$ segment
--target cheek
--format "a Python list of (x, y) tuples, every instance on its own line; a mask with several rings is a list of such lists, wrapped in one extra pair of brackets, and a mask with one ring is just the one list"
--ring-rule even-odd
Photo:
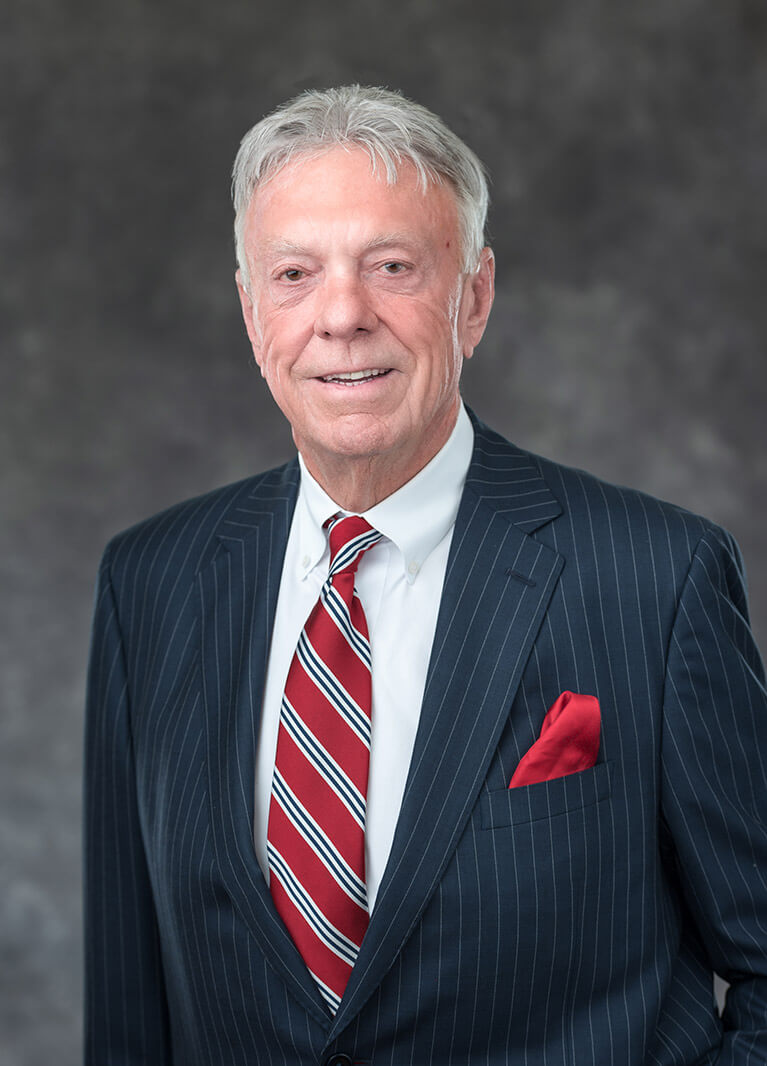
[(290, 316), (274, 313), (263, 320), (260, 366), (265, 374), (280, 374), (285, 367), (291, 365), (299, 355), (304, 345), (302, 333), (297, 327), (297, 322), (291, 322)]
[(421, 356), (433, 349), (443, 349), (446, 341), (452, 333), (452, 326), (447, 308), (435, 306), (433, 302), (413, 298), (404, 303), (401, 301), (379, 313), (379, 318), (385, 321), (393, 334), (416, 356)]
[(462, 362), (455, 323), (451, 318), (447, 308), (428, 306), (417, 309), (418, 313), (410, 318), (406, 338), (404, 331), (399, 334), (407, 344), (414, 358), (416, 370), (442, 385), (449, 385), (459, 371)]

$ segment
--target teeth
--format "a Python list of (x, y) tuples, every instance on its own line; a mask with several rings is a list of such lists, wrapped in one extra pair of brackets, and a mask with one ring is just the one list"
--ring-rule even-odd
[(323, 377), (322, 380), (328, 382), (354, 383), (365, 380), (368, 380), (381, 375), (386, 374), (389, 370), (381, 369), (373, 369), (371, 370), (366, 370), (335, 374)]

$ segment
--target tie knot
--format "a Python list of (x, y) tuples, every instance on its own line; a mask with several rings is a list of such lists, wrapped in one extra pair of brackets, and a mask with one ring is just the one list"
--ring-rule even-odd
[(366, 520), (356, 515), (337, 517), (331, 521), (329, 532), (329, 541), (331, 558), (328, 577), (332, 577), (342, 572), (355, 573), (362, 555), (381, 538), (381, 534), (370, 526)]

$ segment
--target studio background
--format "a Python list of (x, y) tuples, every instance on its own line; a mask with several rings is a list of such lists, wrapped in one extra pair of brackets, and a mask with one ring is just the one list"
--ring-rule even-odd
[(756, 633), (767, 645), (767, 560), (764, 553), (767, 300), (767, 9), (762, 0), (587, 0), (354, 2), (270, 4), (231, 0), (214, 5), (173, 0), (6, 0), (0, 15), (0, 308), (2, 671), (0, 738), (0, 1061), (7, 1066), (75, 1066), (81, 1054), (80, 771), (84, 677), (94, 576), (102, 548), (110, 535), (171, 503), (280, 462), (292, 452), (289, 433), (252, 364), (235, 294), (228, 181), (239, 138), (265, 111), (304, 88), (354, 81), (400, 88), (442, 115), (487, 163), (492, 176), (491, 236), (498, 260), (497, 298), (487, 335), (465, 374), (465, 396), (486, 421), (523, 446), (679, 503), (715, 519), (736, 533), (746, 559)]

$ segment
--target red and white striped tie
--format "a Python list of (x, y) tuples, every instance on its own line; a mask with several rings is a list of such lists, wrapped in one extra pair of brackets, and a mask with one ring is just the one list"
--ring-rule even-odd
[(330, 569), (319, 598), (304, 627), (290, 667), (282, 704), (267, 833), (271, 893), (278, 911), (333, 1014), (337, 1010), (369, 921), (365, 875), (364, 839), (371, 724), (370, 650), (366, 618), (353, 584), (360, 557), (382, 537), (359, 515), (336, 518), (329, 527)]

